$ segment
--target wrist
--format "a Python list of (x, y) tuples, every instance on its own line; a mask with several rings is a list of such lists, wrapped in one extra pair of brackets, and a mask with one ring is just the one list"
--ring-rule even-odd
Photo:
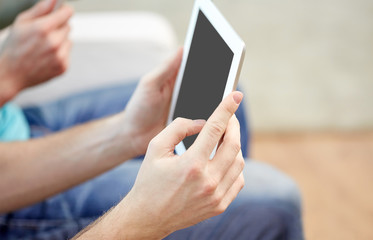
[(107, 226), (113, 225), (114, 221), (118, 221), (118, 228), (114, 231), (116, 235), (114, 239), (137, 240), (157, 240), (162, 239), (171, 233), (166, 230), (164, 226), (159, 219), (162, 216), (156, 216), (149, 214), (144, 214), (144, 209), (141, 205), (141, 200), (136, 199), (132, 199), (131, 192), (113, 209), (111, 216), (106, 219)]
[(136, 223), (133, 219), (134, 215), (131, 217), (127, 211), (123, 211), (119, 204), (114, 208), (107, 213), (96, 222), (89, 226), (74, 238), (75, 239), (83, 240), (88, 239), (93, 239), (99, 236), (103, 239), (131, 240), (160, 240), (167, 236), (165, 233), (162, 237), (158, 232), (146, 225), (142, 223)]
[(21, 89), (18, 85), (15, 76), (12, 75), (9, 71), (9, 69), (3, 56), (4, 55), (0, 55), (0, 107), (17, 95), (17, 94)]
[(125, 153), (126, 159), (132, 159), (138, 156), (135, 145), (133, 144), (134, 140), (134, 136), (133, 135), (131, 125), (126, 123), (124, 111), (121, 112), (113, 116), (114, 119), (113, 119), (115, 127), (114, 128), (116, 132), (117, 132), (115, 141), (116, 141), (118, 145), (123, 151)]
[(142, 137), (142, 133), (139, 133), (134, 125), (134, 123), (129, 120), (127, 114), (126, 116), (126, 111), (122, 111), (119, 115), (120, 115), (121, 121), (121, 125), (122, 137), (123, 141), (127, 146), (133, 158), (140, 156), (145, 154), (146, 148), (145, 146), (145, 152), (144, 150), (144, 146), (142, 146), (142, 140), (141, 142)]

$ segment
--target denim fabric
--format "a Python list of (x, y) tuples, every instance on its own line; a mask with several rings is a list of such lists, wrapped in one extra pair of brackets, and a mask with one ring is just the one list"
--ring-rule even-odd
[[(165, 239), (196, 239), (201, 240), (206, 239), (290, 239), (298, 240), (303, 239), (301, 220), (301, 211), (299, 191), (297, 187), (291, 179), (269, 166), (255, 161), (248, 161), (244, 171), (246, 185), (225, 213), (196, 225), (176, 232)], [(40, 203), (8, 214), (0, 217), (0, 239), (68, 239), (72, 237), (79, 231), (118, 203), (130, 191), (142, 161), (131, 160), (104, 174), (65, 192), (48, 199)], [(120, 86), (78, 94), (49, 104), (23, 109), (31, 127), (32, 137), (38, 137), (73, 126), (80, 123), (112, 114), (122, 110), (128, 101), (136, 85), (134, 84)], [(242, 108), (236, 116), (247, 126)], [(243, 127), (241, 122), (242, 136), (247, 139), (247, 128)]]
[[(33, 138), (38, 137), (65, 129), (81, 123), (115, 114), (123, 110), (128, 102), (137, 85), (136, 80), (128, 84), (113, 86), (102, 89), (93, 90), (73, 95), (63, 99), (38, 106), (32, 106), (23, 109), (31, 128), (31, 134)], [(245, 104), (243, 101), (235, 114), (240, 122), (242, 152), (245, 159), (249, 154), (249, 144), (250, 136), (248, 128), (248, 121), (246, 115)]]
[[(255, 161), (247, 161), (244, 171), (246, 185), (225, 213), (205, 221), (192, 227), (177, 231), (166, 238), (168, 240), (180, 240), (184, 239), (201, 240), (220, 239), (224, 240), (263, 239), (273, 240), (277, 239), (296, 240), (302, 240), (301, 212), (300, 199), (298, 188), (291, 179), (266, 164)], [(0, 225), (2, 229), (0, 239), (68, 239), (72, 237), (80, 230), (99, 217), (122, 199), (129, 191), (134, 183), (142, 161), (132, 160), (94, 179), (36, 205), (11, 213), (6, 219), (0, 218)]]

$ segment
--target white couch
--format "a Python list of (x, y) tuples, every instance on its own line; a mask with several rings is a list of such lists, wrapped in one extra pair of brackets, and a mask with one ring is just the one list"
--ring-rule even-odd
[(75, 15), (71, 21), (72, 30), (71, 37), (74, 44), (71, 55), (71, 61), (69, 70), (64, 75), (53, 80), (45, 84), (28, 89), (22, 92), (15, 100), (18, 104), (24, 105), (35, 104), (52, 100), (72, 93), (107, 85), (130, 80), (137, 79), (144, 74), (160, 63), (176, 49), (177, 45), (176, 38), (171, 26), (167, 20), (161, 16), (153, 13), (145, 12), (103, 12), (98, 13), (79, 13)]

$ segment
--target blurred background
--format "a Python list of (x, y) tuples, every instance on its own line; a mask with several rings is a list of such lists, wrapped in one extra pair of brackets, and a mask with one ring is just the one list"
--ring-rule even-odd
[[(216, 0), (215, 3), (246, 43), (246, 58), (241, 76), (241, 84), (244, 89), (250, 117), (252, 134), (251, 154), (254, 159), (272, 164), (293, 177), (298, 183), (303, 194), (305, 235), (307, 239), (373, 239), (373, 58), (373, 0), (318, 0), (308, 1), (286, 0)], [(70, 2), (78, 13), (105, 11), (155, 12), (165, 17), (171, 25), (178, 45), (182, 45), (186, 32), (194, 0), (158, 0), (149, 1), (141, 0), (79, 0)], [(0, 6), (0, 25), (11, 21), (11, 12), (2, 12)], [(1, 4), (11, 4), (17, 1), (0, 0)], [(29, 1), (24, 0), (26, 8)], [(117, 31), (128, 31), (124, 28)]]

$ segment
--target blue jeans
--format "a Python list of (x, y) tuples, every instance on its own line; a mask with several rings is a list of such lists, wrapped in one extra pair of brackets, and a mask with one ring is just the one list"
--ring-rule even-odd
[[(244, 172), (246, 183), (244, 188), (228, 209), (222, 214), (191, 227), (175, 232), (165, 239), (238, 239), (292, 239), (296, 240), (303, 239), (301, 220), (300, 194), (297, 187), (291, 179), (266, 164), (248, 160)], [(79, 231), (120, 201), (130, 191), (142, 161), (138, 159), (129, 161), (106, 173), (63, 193), (59, 194), (40, 203), (5, 215), (0, 217), (0, 239), (67, 239), (72, 237)], [(25, 114), (32, 130), (32, 137), (41, 137), (51, 133), (59, 131), (90, 120), (113, 114), (124, 109), (136, 85), (132, 84), (119, 86), (78, 94), (61, 100), (43, 105), (24, 109)], [(248, 142), (245, 114), (242, 107), (236, 114), (241, 122), (241, 128), (243, 139), (243, 146)], [(243, 151), (247, 157), (247, 148), (243, 147)]]

